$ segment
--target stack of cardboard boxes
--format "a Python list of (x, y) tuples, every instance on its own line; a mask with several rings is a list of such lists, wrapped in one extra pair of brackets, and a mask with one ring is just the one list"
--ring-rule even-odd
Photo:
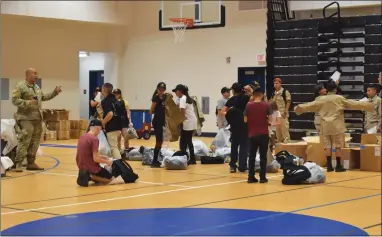
[(56, 132), (56, 136), (58, 140), (66, 140), (70, 139), (70, 126), (69, 115), (69, 111), (65, 110), (59, 110), (53, 109), (55, 110), (45, 110), (44, 109), (43, 114), (47, 129), (50, 131), (54, 131)]
[(88, 126), (88, 120), (71, 120), (70, 123), (70, 139), (77, 139), (85, 133)]

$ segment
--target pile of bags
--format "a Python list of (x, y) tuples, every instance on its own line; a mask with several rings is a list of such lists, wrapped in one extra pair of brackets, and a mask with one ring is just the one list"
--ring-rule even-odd
[(276, 154), (276, 158), (277, 162), (281, 165), (281, 169), (283, 169), (283, 176), (282, 183), (285, 185), (308, 184), (313, 184), (324, 183), (326, 180), (326, 175), (323, 168), (322, 168), (313, 162), (308, 162), (304, 163), (303, 159), (295, 156), (286, 151), (281, 151)]

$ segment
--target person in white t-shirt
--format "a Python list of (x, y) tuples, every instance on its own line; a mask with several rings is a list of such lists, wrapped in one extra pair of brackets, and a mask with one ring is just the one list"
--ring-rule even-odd
[(277, 103), (276, 102), (272, 102), (270, 105), (273, 112), (272, 115), (272, 121), (269, 121), (270, 125), (270, 144), (269, 149), (270, 147), (271, 152), (273, 152), (273, 149), (276, 142), (276, 127), (280, 126), (282, 121), (282, 117), (280, 112), (278, 109)]
[(193, 101), (188, 94), (188, 90), (187, 86), (179, 84), (173, 91), (179, 99), (178, 103), (180, 110), (184, 113), (186, 118), (183, 123), (182, 126), (180, 138), (180, 151), (186, 152), (187, 148), (189, 149), (190, 157), (188, 164), (196, 164), (192, 139), (194, 131), (197, 129), (197, 120), (196, 115), (194, 110)]

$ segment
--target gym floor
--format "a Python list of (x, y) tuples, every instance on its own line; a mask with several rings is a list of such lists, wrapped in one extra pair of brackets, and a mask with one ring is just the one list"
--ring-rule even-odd
[[(78, 171), (75, 163), (76, 139), (67, 141), (56, 141), (42, 146), (43, 156), (37, 159), (37, 163), (47, 169), (42, 172), (7, 173), (8, 177), (2, 179), (1, 192), (1, 225), (2, 235), (163, 235), (314, 235), (381, 235), (381, 173), (350, 171), (343, 173), (329, 173), (325, 184), (311, 185), (285, 186), (281, 184), (282, 172), (268, 175), (269, 182), (265, 184), (246, 184), (247, 174), (238, 173), (230, 174), (227, 165), (195, 165), (184, 171), (173, 171), (143, 167), (140, 162), (129, 162), (140, 176), (138, 183), (103, 186), (91, 186), (87, 188), (77, 187), (76, 180)], [(153, 146), (154, 140), (131, 140), (131, 146)], [(210, 145), (211, 138), (197, 138)], [(177, 144), (172, 142), (171, 147), (176, 149)]]

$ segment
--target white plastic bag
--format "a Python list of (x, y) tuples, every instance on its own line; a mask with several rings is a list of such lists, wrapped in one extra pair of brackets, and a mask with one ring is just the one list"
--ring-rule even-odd
[(102, 155), (107, 156), (111, 156), (111, 151), (110, 146), (106, 137), (103, 131), (101, 131), (98, 136), (99, 142), (99, 154)]
[(207, 156), (209, 154), (209, 150), (206, 144), (199, 140), (193, 140), (194, 152), (195, 156)]
[(135, 148), (133, 149), (129, 152), (127, 156), (130, 161), (142, 161), (143, 159), (143, 155), (139, 150), (139, 148)]
[(14, 165), (13, 161), (8, 157), (4, 156), (1, 156), (1, 166), (4, 170), (4, 171), (10, 168)]
[(230, 131), (223, 128), (221, 128), (218, 132), (213, 141), (212, 144), (216, 148), (230, 147), (230, 145), (231, 145), (229, 141), (230, 137)]
[(323, 169), (315, 163), (313, 162), (307, 162), (303, 165), (308, 168), (311, 174), (311, 177), (304, 181), (304, 183), (313, 184), (324, 183), (326, 180), (326, 175)]
[(12, 151), (18, 144), (17, 135), (15, 129), (16, 121), (13, 119), (1, 119), (1, 139), (2, 139), (8, 142), (7, 143), (3, 150), (2, 154), (6, 154), (5, 155)]
[(228, 156), (230, 156), (231, 152), (231, 148), (227, 147), (222, 147), (224, 148), (217, 148), (215, 151), (216, 156), (220, 156), (226, 158)]
[(186, 170), (188, 166), (187, 163), (187, 156), (171, 156), (173, 157), (166, 156), (163, 160), (162, 167), (164, 167), (169, 170)]
[(152, 161), (153, 161), (154, 153), (154, 149), (145, 149), (143, 156), (142, 163), (142, 165), (151, 165)]
[(161, 150), (161, 154), (163, 157), (170, 156), (170, 157), (174, 155), (173, 154), (176, 152), (172, 150), (167, 148), (162, 148)]
[(267, 172), (268, 173), (277, 173), (281, 166), (276, 160), (273, 160), (269, 165), (268, 164), (266, 168)]
[(122, 134), (125, 139), (128, 138), (126, 139), (130, 140), (138, 138), (138, 136), (136, 130), (133, 128), (123, 128), (122, 130)]

